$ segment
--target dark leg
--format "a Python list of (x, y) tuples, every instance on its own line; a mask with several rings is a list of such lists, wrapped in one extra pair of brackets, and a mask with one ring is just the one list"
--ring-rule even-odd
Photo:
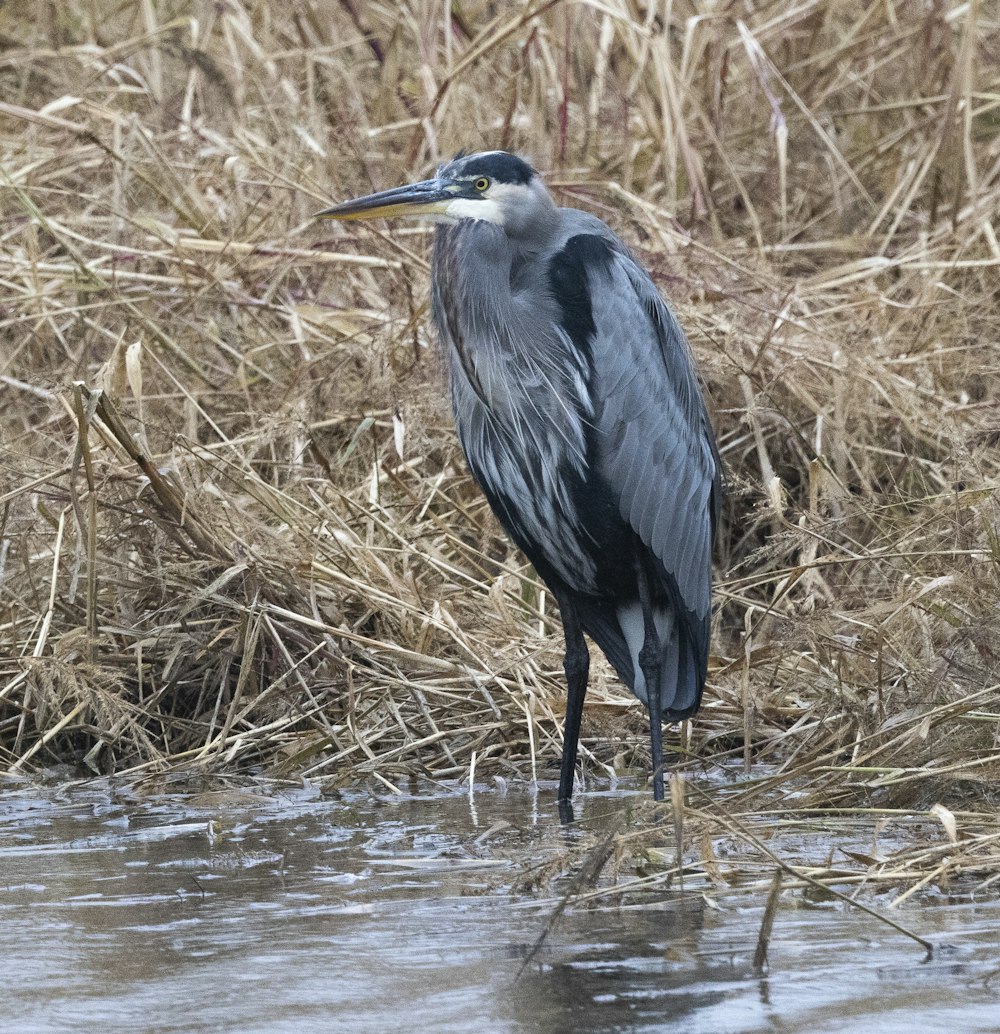
[(644, 636), (643, 645), (639, 653), (639, 664), (645, 680), (649, 711), (654, 800), (661, 801), (664, 797), (663, 755), (662, 740), (662, 709), (660, 679), (662, 659), (661, 647), (653, 616), (651, 595), (648, 576), (642, 556), (637, 560), (638, 586), (644, 622)]
[(579, 736), (584, 700), (588, 683), (589, 667), (589, 654), (576, 608), (570, 599), (557, 597), (563, 623), (566, 647), (564, 661), (564, 669), (567, 681), (567, 703), (559, 789), (560, 818), (564, 823), (573, 819), (571, 800), (573, 789)]

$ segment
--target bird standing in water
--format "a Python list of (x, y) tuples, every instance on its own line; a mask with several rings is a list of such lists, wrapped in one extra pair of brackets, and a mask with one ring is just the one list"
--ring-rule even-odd
[(711, 617), (711, 557), (720, 497), (718, 454), (686, 338), (646, 272), (605, 223), (589, 213), (556, 205), (534, 169), (517, 155), (495, 151), (460, 156), (440, 168), (433, 179), (351, 200), (319, 213), (320, 217), (345, 220), (403, 216), (432, 217), (438, 222), (433, 249), (433, 320), (448, 355), (453, 409), (459, 437), (472, 472), (503, 527), (532, 563), (558, 603), (564, 628), (568, 692), (559, 793), (560, 815), (571, 818), (577, 747), (590, 665), (584, 632), (598, 644), (623, 681), (649, 709), (654, 798), (663, 799), (662, 723), (685, 719), (698, 710), (706, 677)]

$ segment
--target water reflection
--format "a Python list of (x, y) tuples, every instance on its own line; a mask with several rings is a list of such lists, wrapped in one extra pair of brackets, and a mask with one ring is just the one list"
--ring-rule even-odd
[[(574, 831), (563, 831), (527, 793), (477, 794), (473, 810), (465, 792), (382, 800), (358, 793), (327, 801), (316, 793), (264, 791), (142, 798), (93, 784), (56, 794), (21, 784), (0, 789), (0, 960), (5, 968), (4, 1027), (35, 1032), (85, 1030), (310, 1032), (323, 1031), (381, 1032), (401, 1026), (420, 1031), (655, 1031), (715, 1034), (763, 1032), (892, 1031), (995, 1031), (998, 906), (911, 907), (907, 925), (956, 947), (923, 967), (917, 949), (861, 915), (827, 905), (810, 907), (789, 897), (775, 924), (768, 981), (753, 977), (749, 964), (760, 919), (760, 907), (712, 907), (694, 894), (635, 908), (573, 909), (561, 919), (536, 957), (519, 974), (552, 906), (507, 891), (524, 858), (551, 856)], [(614, 796), (588, 802), (590, 824), (618, 821), (628, 800)]]

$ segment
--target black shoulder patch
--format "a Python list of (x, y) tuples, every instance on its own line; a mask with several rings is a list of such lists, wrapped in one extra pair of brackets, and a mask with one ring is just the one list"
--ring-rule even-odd
[(608, 241), (596, 234), (579, 234), (569, 239), (564, 246), (551, 260), (549, 266), (549, 277), (552, 296), (560, 307), (563, 327), (578, 349), (589, 355), (591, 340), (596, 330), (590, 296), (589, 269), (607, 269), (611, 259), (611, 249)]

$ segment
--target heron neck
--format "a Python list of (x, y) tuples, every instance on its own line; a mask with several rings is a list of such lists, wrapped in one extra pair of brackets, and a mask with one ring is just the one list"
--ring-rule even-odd
[(522, 423), (524, 414), (544, 415), (544, 426), (565, 424), (565, 413), (558, 401), (564, 385), (574, 384), (581, 374), (575, 357), (563, 336), (553, 331), (558, 315), (538, 262), (495, 224), (464, 222), (438, 229), (434, 248), (433, 305), (435, 322), (449, 358), (456, 409), (475, 396), (485, 409), (510, 427)]
[(439, 226), (436, 231), (433, 265), (436, 295), (449, 311), (450, 329), (464, 337), (481, 338), (484, 331), (508, 318), (512, 300), (511, 282), (518, 251), (502, 227), (485, 221), (463, 220), (453, 225)]

